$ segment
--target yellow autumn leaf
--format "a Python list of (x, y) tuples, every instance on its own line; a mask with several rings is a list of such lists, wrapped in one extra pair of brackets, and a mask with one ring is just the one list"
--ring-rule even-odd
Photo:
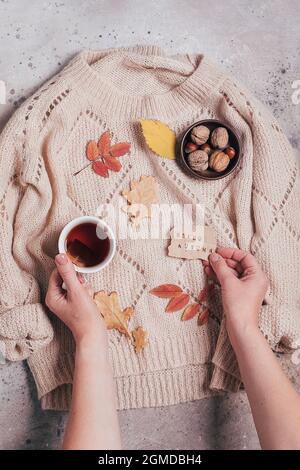
[(170, 159), (172, 160), (176, 158), (176, 135), (174, 131), (170, 129), (167, 125), (157, 120), (145, 120), (140, 120), (144, 137), (149, 148), (156, 154), (164, 158)]

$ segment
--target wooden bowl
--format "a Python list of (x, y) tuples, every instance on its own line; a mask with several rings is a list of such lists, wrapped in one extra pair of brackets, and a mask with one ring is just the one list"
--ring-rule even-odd
[[(182, 138), (180, 146), (180, 154), (181, 162), (184, 168), (187, 172), (195, 177), (200, 179), (211, 180), (217, 180), (225, 177), (232, 173), (236, 167), (240, 159), (240, 145), (239, 140), (232, 128), (218, 120), (210, 119), (196, 122), (189, 127), (185, 132)], [(198, 172), (192, 169), (189, 165), (187, 157), (188, 157), (188, 153), (185, 152), (185, 148), (187, 143), (192, 141), (191, 137), (191, 132), (193, 128), (200, 125), (205, 125), (211, 132), (218, 127), (224, 127), (228, 131), (229, 139), (229, 143), (228, 145), (234, 148), (236, 152), (235, 156), (231, 159), (226, 169), (222, 172), (217, 172), (209, 168), (204, 171)], [(209, 139), (206, 143), (210, 143)]]

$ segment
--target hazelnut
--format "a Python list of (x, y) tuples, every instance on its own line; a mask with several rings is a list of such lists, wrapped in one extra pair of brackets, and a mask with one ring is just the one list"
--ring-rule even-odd
[(218, 127), (212, 132), (210, 140), (213, 147), (221, 149), (225, 148), (228, 144), (229, 138), (228, 131), (223, 127)]
[(208, 167), (208, 157), (207, 153), (201, 150), (196, 150), (188, 155), (188, 162), (190, 167), (195, 171), (200, 172), (206, 170)]
[(232, 147), (227, 147), (225, 151), (225, 152), (229, 157), (231, 159), (235, 157), (236, 153), (235, 149)]
[(209, 144), (207, 143), (206, 143), (200, 146), (201, 151), (202, 150), (208, 154), (209, 155), (211, 154), (212, 150)]
[(208, 138), (209, 138), (210, 132), (208, 128), (205, 126), (201, 125), (193, 128), (191, 132), (191, 137), (192, 141), (198, 145), (201, 145), (207, 142)]
[(230, 160), (228, 155), (225, 153), (219, 150), (213, 152), (210, 158), (209, 164), (210, 168), (217, 172), (222, 172), (226, 169), (228, 165)]
[(192, 152), (198, 149), (198, 147), (195, 143), (191, 142), (188, 142), (185, 147), (185, 152), (188, 153)]

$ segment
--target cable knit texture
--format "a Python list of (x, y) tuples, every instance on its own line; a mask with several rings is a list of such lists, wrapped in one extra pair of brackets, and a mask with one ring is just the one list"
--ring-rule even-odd
[[(121, 192), (142, 175), (154, 175), (158, 183), (161, 203), (199, 203), (206, 207), (206, 223), (214, 227), (220, 245), (250, 250), (258, 259), (269, 278), (271, 285), (260, 314), (260, 327), (273, 349), (299, 348), (299, 288), (300, 186), (296, 159), (279, 125), (255, 98), (201, 55), (180, 55), (168, 57), (156, 46), (138, 46), (131, 48), (80, 53), (56, 76), (48, 82), (17, 111), (2, 133), (0, 143), (0, 248), (1, 252), (0, 287), (0, 349), (10, 361), (27, 359), (44, 409), (67, 409), (70, 404), (74, 358), (74, 345), (70, 332), (45, 308), (44, 299), (61, 228), (75, 216), (96, 214), (100, 203), (110, 203), (116, 207)], [(110, 355), (114, 371), (119, 409), (169, 405), (204, 397), (221, 390), (237, 391), (241, 384), (238, 366), (227, 336), (219, 292), (210, 301), (211, 316), (207, 325), (199, 328), (196, 319), (181, 323), (179, 314), (168, 315), (164, 313), (165, 301), (149, 295), (149, 289), (167, 282), (181, 285), (195, 297), (206, 281), (200, 261), (183, 261), (166, 256), (166, 240), (120, 239), (114, 260), (105, 270), (89, 276), (95, 290), (118, 291), (122, 308), (132, 304), (137, 312), (131, 321), (132, 328), (141, 325), (149, 332), (149, 346), (137, 356), (128, 340), (115, 331), (109, 331)], [(234, 128), (241, 141), (241, 160), (235, 171), (227, 177), (216, 181), (195, 180), (183, 172), (175, 161), (161, 159), (147, 150), (138, 123), (141, 118), (158, 119), (169, 125), (179, 137), (186, 128), (195, 121), (208, 118), (218, 119)], [(131, 154), (122, 157), (122, 170), (103, 179), (89, 168), (74, 176), (87, 163), (85, 153), (87, 141), (98, 138), (108, 128), (115, 141), (131, 141)]]

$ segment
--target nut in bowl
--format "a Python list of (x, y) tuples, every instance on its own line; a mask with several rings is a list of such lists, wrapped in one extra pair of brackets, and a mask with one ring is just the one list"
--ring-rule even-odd
[(224, 124), (220, 121), (211, 119), (200, 121), (195, 123), (186, 130), (181, 140), (180, 153), (182, 163), (186, 171), (198, 178), (209, 180), (216, 180), (224, 177), (230, 174), (236, 167), (240, 158), (240, 146), (238, 138), (233, 130), (226, 124)]

